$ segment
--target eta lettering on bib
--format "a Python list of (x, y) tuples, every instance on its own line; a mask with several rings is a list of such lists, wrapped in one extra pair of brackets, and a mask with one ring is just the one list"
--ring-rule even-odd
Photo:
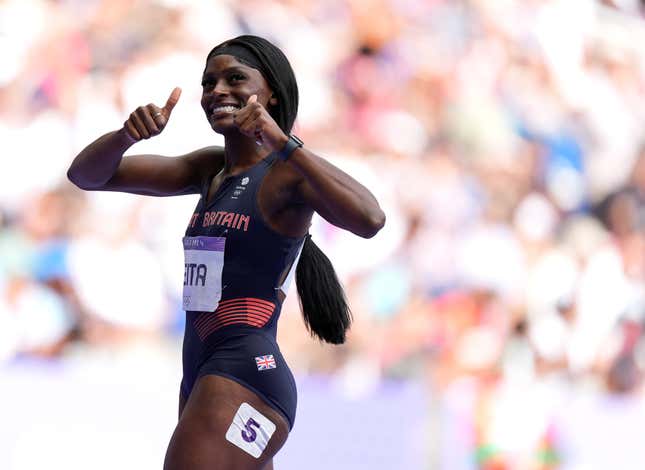
[(187, 311), (196, 311), (213, 312), (217, 307), (221, 297), (222, 285), (222, 273), (224, 261), (225, 237), (216, 237), (198, 236), (196, 237), (183, 237), (185, 267), (183, 293), (183, 309)]

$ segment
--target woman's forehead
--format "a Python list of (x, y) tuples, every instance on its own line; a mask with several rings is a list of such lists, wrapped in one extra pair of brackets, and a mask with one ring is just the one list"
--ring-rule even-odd
[(206, 67), (203, 73), (203, 77), (210, 75), (219, 75), (231, 71), (238, 71), (244, 73), (254, 81), (261, 82), (264, 87), (270, 88), (266, 79), (262, 73), (257, 69), (248, 65), (240, 60), (235, 56), (227, 54), (218, 54), (210, 57), (207, 62)]
[(235, 56), (226, 54), (219, 54), (210, 57), (207, 61), (205, 71), (210, 71), (221, 70), (230, 68), (235, 67), (247, 71), (254, 71), (260, 73), (257, 69), (253, 68), (237, 59)]

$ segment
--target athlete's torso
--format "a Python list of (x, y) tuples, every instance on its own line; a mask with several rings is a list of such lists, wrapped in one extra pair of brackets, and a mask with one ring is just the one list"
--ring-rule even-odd
[[(213, 335), (217, 337), (238, 327), (245, 328), (250, 326), (268, 331), (275, 338), (276, 324), (280, 310), (281, 298), (279, 294), (281, 283), (289, 269), (293, 265), (303, 241), (304, 237), (288, 237), (280, 234), (268, 226), (261, 213), (257, 201), (258, 193), (263, 180), (278, 157), (273, 153), (238, 175), (225, 178), (208, 201), (207, 197), (212, 178), (208, 178), (202, 189), (201, 196), (186, 231), (186, 239), (219, 240), (223, 245), (223, 263), (221, 273), (221, 298), (217, 304), (217, 310), (188, 311), (196, 322), (196, 329), (202, 341)], [(196, 264), (186, 263), (184, 284), (204, 282)], [(201, 315), (200, 322), (196, 321), (195, 315)], [(208, 326), (198, 327), (207, 320)]]

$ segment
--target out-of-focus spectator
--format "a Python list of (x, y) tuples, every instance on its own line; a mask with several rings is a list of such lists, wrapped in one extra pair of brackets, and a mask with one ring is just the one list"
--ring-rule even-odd
[(582, 390), (579, 394), (571, 397), (561, 410), (556, 414), (554, 426), (563, 463), (562, 470), (617, 468), (628, 470), (641, 469), (645, 464), (645, 453), (639, 437), (645, 430), (645, 409), (642, 392), (642, 372), (631, 354), (621, 354), (614, 359), (605, 372), (604, 379), (605, 393), (600, 394)]

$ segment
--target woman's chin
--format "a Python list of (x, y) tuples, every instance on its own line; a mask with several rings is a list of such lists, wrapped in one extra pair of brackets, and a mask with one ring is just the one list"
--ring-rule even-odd
[(216, 133), (223, 134), (227, 133), (235, 129), (232, 119), (223, 118), (215, 119), (211, 118), (209, 121), (211, 127)]
[(210, 123), (212, 130), (219, 134), (226, 134), (230, 132), (233, 128), (233, 126), (231, 125), (222, 125), (222, 123), (218, 122), (213, 122), (211, 121)]

